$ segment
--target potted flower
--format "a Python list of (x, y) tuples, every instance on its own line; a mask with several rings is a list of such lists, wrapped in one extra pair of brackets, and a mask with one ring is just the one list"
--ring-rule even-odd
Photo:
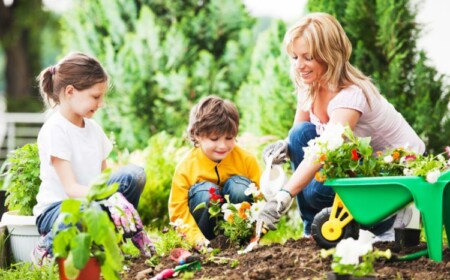
[(112, 195), (118, 189), (118, 184), (107, 185), (106, 183), (110, 173), (108, 169), (92, 184), (86, 199), (68, 199), (63, 202), (61, 208), (61, 213), (56, 222), (54, 227), (55, 237), (53, 243), (53, 251), (55, 259), (58, 263), (60, 272), (60, 279), (100, 279), (100, 269), (104, 279), (120, 279), (119, 273), (122, 269), (123, 256), (122, 256), (119, 245), (122, 239), (122, 234), (117, 232), (114, 225), (107, 214), (98, 202)]
[(32, 210), (36, 203), (36, 196), (38, 192), (41, 181), (39, 177), (40, 173), (40, 164), (37, 145), (36, 143), (31, 143), (15, 150), (8, 154), (7, 159), (2, 169), (7, 171), (1, 175), (5, 175), (4, 186), (6, 190), (6, 200), (5, 204), (9, 210), (2, 215), (1, 223), (6, 226), (10, 235), (10, 240), (14, 261), (31, 261), (30, 254), (37, 243), (39, 236), (35, 223), (36, 217), (32, 215)]

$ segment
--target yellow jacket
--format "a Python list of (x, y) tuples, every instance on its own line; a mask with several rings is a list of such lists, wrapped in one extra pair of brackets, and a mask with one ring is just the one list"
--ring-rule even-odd
[(208, 181), (220, 186), (222, 186), (227, 179), (235, 175), (243, 176), (251, 180), (259, 187), (259, 182), (261, 174), (261, 169), (256, 159), (253, 155), (239, 147), (235, 146), (233, 150), (219, 163), (212, 161), (202, 152), (200, 148), (194, 148), (189, 151), (177, 166), (173, 178), (169, 202), (169, 213), (170, 221), (173, 222), (180, 218), (187, 227), (183, 231), (186, 235), (187, 240), (195, 244), (206, 239), (198, 227), (194, 218), (189, 211), (188, 200), (188, 191), (194, 185), (201, 182)]

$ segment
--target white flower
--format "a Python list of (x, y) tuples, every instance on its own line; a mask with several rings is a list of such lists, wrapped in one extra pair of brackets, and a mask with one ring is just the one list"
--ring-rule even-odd
[(259, 214), (264, 207), (266, 203), (266, 201), (262, 200), (255, 202), (251, 205), (249, 218), (248, 218), (251, 223), (255, 222)]
[(360, 235), (358, 240), (352, 239), (354, 238), (349, 238), (342, 240), (337, 244), (336, 249), (335, 255), (341, 257), (340, 264), (348, 264), (355, 265), (359, 264), (359, 257), (364, 255), (373, 250), (372, 244), (374, 240), (373, 239), (374, 235), (368, 231), (361, 230)]
[(404, 168), (403, 170), (403, 174), (406, 176), (413, 176), (413, 172), (412, 170), (408, 168)]
[(436, 182), (440, 175), (440, 171), (437, 169), (435, 169), (427, 173), (426, 177), (426, 181), (432, 184), (434, 184)]
[(188, 225), (184, 223), (184, 222), (180, 217), (173, 222), (168, 223), (176, 229), (178, 228), (179, 229), (183, 229), (188, 227)]
[(253, 195), (251, 196), (256, 197), (260, 195), (261, 193), (256, 186), (255, 183), (251, 183), (251, 185), (250, 183), (248, 187), (244, 192), (244, 193), (246, 196)]
[(384, 157), (384, 162), (389, 163), (393, 162), (393, 157), (390, 155)]

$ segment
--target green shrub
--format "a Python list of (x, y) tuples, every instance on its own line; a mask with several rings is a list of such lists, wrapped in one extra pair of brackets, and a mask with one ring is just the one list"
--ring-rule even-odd
[(145, 169), (147, 180), (143, 193), (141, 197), (138, 210), (145, 225), (153, 224), (158, 227), (168, 224), (169, 220), (168, 215), (168, 200), (170, 192), (173, 174), (176, 166), (180, 158), (188, 149), (182, 145), (182, 140), (173, 137), (164, 132), (161, 132), (151, 137), (148, 143), (148, 147), (144, 149), (146, 165)]
[(37, 202), (36, 198), (41, 182), (40, 177), (40, 162), (37, 145), (36, 143), (26, 144), (26, 145), (11, 152), (8, 156), (4, 166), (7, 170), (3, 188), (4, 187), (7, 191), (7, 196), (5, 204), (9, 210), (18, 210), (20, 215), (32, 215), (32, 211)]

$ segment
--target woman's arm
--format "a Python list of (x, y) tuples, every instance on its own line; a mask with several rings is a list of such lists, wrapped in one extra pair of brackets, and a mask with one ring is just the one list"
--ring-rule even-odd
[[(284, 189), (290, 192), (292, 196), (296, 195), (311, 182), (315, 175), (315, 173), (319, 171), (321, 167), (321, 163), (316, 163), (310, 162), (303, 160), (299, 165), (284, 187)], [(349, 125), (353, 129), (358, 121), (361, 115), (359, 111), (351, 109), (341, 108), (333, 111), (330, 117), (329, 123), (334, 124), (340, 123), (343, 125)]]
[(81, 198), (86, 196), (88, 192), (88, 187), (78, 184), (75, 178), (70, 162), (57, 157), (51, 156), (52, 165), (53, 165), (67, 195), (71, 198)]

